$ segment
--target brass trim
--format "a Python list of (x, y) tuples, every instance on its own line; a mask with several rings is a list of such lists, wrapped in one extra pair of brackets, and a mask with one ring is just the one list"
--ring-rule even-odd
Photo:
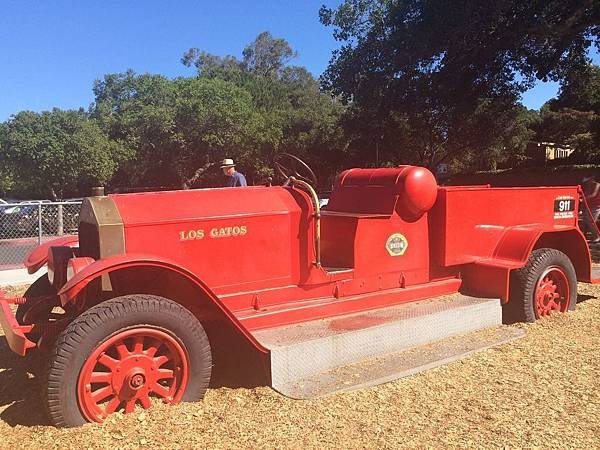
[(319, 201), (317, 193), (311, 185), (303, 180), (299, 180), (292, 176), (288, 181), (293, 186), (297, 184), (306, 189), (309, 193), (314, 204), (315, 212), (314, 216), (316, 220), (315, 227), (315, 240), (316, 266), (321, 268), (321, 260), (320, 237), (320, 225), (321, 215)]
[[(98, 232), (99, 254), (100, 259), (110, 256), (124, 254), (125, 250), (124, 223), (115, 203), (111, 197), (105, 196), (102, 197), (89, 197), (85, 198), (82, 204), (80, 216), (80, 223), (87, 223), (95, 226)], [(112, 290), (108, 276), (102, 276), (102, 286), (103, 290)]]

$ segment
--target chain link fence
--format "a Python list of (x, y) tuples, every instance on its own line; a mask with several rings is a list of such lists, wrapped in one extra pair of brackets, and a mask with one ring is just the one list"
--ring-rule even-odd
[(43, 242), (68, 234), (77, 234), (79, 215), (81, 204), (80, 200), (72, 202), (28, 202), (4, 204), (0, 205), (0, 270), (22, 267), (24, 259), (28, 252)]

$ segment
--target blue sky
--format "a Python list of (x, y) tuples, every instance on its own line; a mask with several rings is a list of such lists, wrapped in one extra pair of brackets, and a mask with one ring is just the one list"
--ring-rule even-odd
[[(274, 36), (285, 38), (300, 55), (296, 61), (318, 76), (326, 67), (333, 49), (337, 47), (330, 30), (318, 22), (318, 10), (321, 5), (336, 6), (342, 0), (269, 0), (187, 1), (130, 0), (72, 1), (59, 0), (42, 2), (11, 0), (0, 0), (0, 121), (21, 110), (42, 111), (53, 107), (68, 108), (88, 107), (93, 99), (92, 88), (94, 80), (108, 73), (121, 72), (129, 68), (139, 73), (159, 73), (170, 77), (192, 75), (194, 71), (180, 64), (181, 55), (192, 46), (220, 55), (231, 54), (240, 57), (243, 47), (263, 31), (270, 31)], [(556, 93), (557, 85), (539, 86), (524, 96), (524, 103), (529, 107), (537, 108)]]

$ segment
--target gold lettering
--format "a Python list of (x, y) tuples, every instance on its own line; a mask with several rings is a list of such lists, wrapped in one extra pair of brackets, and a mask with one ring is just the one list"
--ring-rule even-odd
[(199, 229), (195, 230), (179, 231), (179, 237), (180, 241), (193, 240), (199, 240), (204, 238), (204, 230), (202, 229)]
[[(243, 226), (232, 226), (217, 228), (212, 228), (209, 232), (209, 236), (212, 238), (219, 238), (241, 236), (247, 234), (247, 227), (242, 225)], [(202, 229), (202, 237), (205, 235)]]

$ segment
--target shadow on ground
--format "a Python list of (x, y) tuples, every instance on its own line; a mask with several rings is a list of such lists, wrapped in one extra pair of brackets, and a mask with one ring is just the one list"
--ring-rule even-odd
[(596, 297), (592, 295), (582, 294), (578, 294), (577, 298), (577, 302), (578, 304), (586, 301), (592, 299), (596, 298)]
[(21, 425), (28, 426), (49, 424), (42, 401), (40, 380), (43, 369), (43, 358), (39, 355), (32, 354), (24, 358), (12, 353), (4, 339), (0, 339), (0, 410), (0, 419), (11, 426)]
[[(44, 354), (34, 350), (25, 358), (18, 356), (10, 350), (4, 337), (0, 335), (0, 420), (13, 427), (18, 425), (25, 426), (48, 425), (50, 424), (45, 412), (45, 407), (42, 397), (42, 382), (45, 360)], [(248, 388), (268, 384), (265, 371), (268, 361), (247, 342), (234, 332), (224, 332), (223, 327), (219, 326), (217, 332), (213, 327), (211, 331), (214, 337), (221, 339), (220, 346), (229, 350), (213, 360), (213, 370), (210, 388), (229, 387), (233, 388), (242, 387)]]
[(269, 385), (270, 361), (268, 356), (260, 352), (228, 324), (220, 322), (205, 323), (205, 328), (211, 342), (215, 343), (215, 347), (228, 350), (213, 355), (213, 369), (210, 386), (212, 388), (226, 387), (233, 388), (253, 388), (259, 386)]

